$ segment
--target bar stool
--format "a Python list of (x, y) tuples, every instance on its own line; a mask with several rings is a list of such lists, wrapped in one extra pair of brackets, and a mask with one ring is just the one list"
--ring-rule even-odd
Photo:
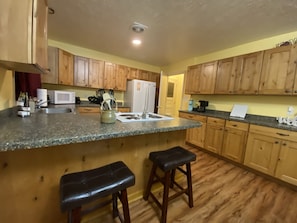
[[(146, 190), (144, 194), (144, 200), (148, 200), (149, 196), (151, 196), (153, 200), (158, 206), (162, 210), (161, 223), (166, 223), (167, 215), (167, 210), (169, 201), (185, 193), (188, 197), (188, 204), (191, 209), (193, 206), (192, 179), (191, 174), (191, 162), (196, 160), (196, 155), (193, 153), (179, 146), (166, 150), (162, 151), (152, 152), (149, 154), (149, 158), (153, 163)], [(163, 191), (163, 200), (161, 204), (156, 197), (151, 191), (152, 185), (157, 182), (161, 182), (164, 186)], [(175, 180), (175, 174), (177, 169), (187, 177), (187, 188), (184, 188), (178, 184)], [(169, 196), (169, 188), (173, 188), (174, 184), (178, 187), (178, 191), (173, 194), (174, 195)], [(164, 172), (164, 177), (160, 177), (157, 173), (158, 168)], [(186, 170), (182, 169), (182, 165), (186, 165)]]
[[(60, 180), (60, 203), (62, 212), (67, 211), (68, 213), (68, 223), (79, 223), (83, 214), (82, 210), (82, 206), (95, 200), (112, 194), (112, 199), (107, 201), (101, 202), (96, 208), (104, 206), (112, 202), (113, 206), (113, 218), (119, 217), (121, 222), (130, 223), (130, 218), (127, 194), (127, 188), (135, 184), (135, 176), (130, 170), (122, 161), (118, 161), (105, 166), (90, 170), (63, 175)], [(124, 219), (119, 212), (117, 204), (118, 197), (122, 204)]]

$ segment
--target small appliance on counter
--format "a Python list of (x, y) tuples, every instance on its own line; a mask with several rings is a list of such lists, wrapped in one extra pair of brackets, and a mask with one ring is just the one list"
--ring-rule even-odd
[(75, 104), (75, 92), (64, 91), (54, 90), (48, 90), (48, 94), (50, 99), (50, 103), (55, 104)]
[(193, 109), (193, 111), (201, 112), (205, 112), (206, 110), (207, 105), (208, 107), (208, 101), (200, 100), (199, 101), (200, 105), (196, 108)]

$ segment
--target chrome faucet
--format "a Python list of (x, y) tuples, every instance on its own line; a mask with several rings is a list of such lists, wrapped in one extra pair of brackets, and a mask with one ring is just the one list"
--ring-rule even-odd
[(39, 100), (35, 102), (35, 107), (36, 109), (40, 109), (42, 107), (40, 106), (46, 103), (50, 101), (48, 100), (45, 101)]

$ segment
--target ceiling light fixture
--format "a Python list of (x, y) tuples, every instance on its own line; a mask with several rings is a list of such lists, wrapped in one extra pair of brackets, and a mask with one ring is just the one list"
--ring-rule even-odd
[(137, 39), (133, 39), (132, 42), (134, 45), (140, 45), (142, 43), (141, 40)]
[(147, 26), (137, 22), (134, 22), (131, 27), (132, 31), (133, 31), (137, 33), (141, 33), (149, 27)]

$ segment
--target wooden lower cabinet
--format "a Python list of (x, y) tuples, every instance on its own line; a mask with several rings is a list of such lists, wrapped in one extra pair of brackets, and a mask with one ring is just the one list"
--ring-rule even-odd
[(193, 114), (186, 113), (184, 112), (180, 112), (179, 115), (179, 117), (197, 121), (201, 122), (202, 126), (198, 128), (194, 128), (190, 129), (187, 130), (186, 140), (187, 142), (199, 147), (204, 148), (204, 144), (206, 125), (206, 121), (207, 117)]
[(292, 184), (297, 186), (297, 142), (289, 141), (283, 141), (281, 145), (281, 147), (279, 155), (275, 173), (275, 177)]
[(277, 139), (273, 137), (258, 134), (254, 133), (249, 133), (246, 149), (244, 164), (250, 167), (259, 171), (270, 175), (274, 175), (274, 173), (278, 157), (280, 146), (280, 140)]
[(224, 131), (225, 120), (223, 119), (208, 117), (207, 120), (205, 138), (205, 144), (204, 148), (212, 152), (219, 154), (221, 154), (221, 150), (223, 141)]
[(246, 145), (247, 136), (249, 125), (248, 123), (245, 123), (227, 120), (225, 126), (223, 140), (222, 150), (221, 155), (227, 158), (240, 163), (243, 163), (243, 159)]
[(251, 125), (250, 131), (247, 144), (245, 157), (244, 164), (252, 168), (275, 177), (290, 184), (297, 185), (297, 132), (290, 131), (271, 128), (254, 125)]

